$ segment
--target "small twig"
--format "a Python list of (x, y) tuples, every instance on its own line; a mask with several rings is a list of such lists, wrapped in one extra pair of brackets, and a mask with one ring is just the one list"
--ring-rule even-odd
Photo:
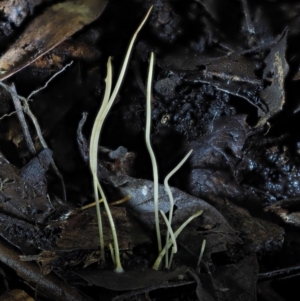
[[(240, 93), (238, 92), (240, 91), (235, 92), (230, 90), (230, 89), (223, 88), (210, 81), (209, 79), (202, 79), (198, 77), (199, 78), (192, 79), (192, 82), (195, 83), (202, 83), (211, 85), (217, 89), (217, 90), (233, 95), (244, 99), (250, 104), (255, 107), (260, 111), (264, 113), (267, 113), (267, 109), (265, 109), (259, 106), (252, 101), (246, 96)], [(191, 80), (189, 79), (185, 79), (184, 82), (191, 82)]]
[(0, 120), (4, 119), (5, 117), (9, 117), (18, 112), (14, 111), (8, 114), (5, 114), (0, 117)]
[(77, 130), (77, 142), (78, 146), (81, 156), (85, 163), (88, 163), (89, 157), (88, 143), (82, 132), (82, 129), (86, 121), (87, 117), (88, 114), (85, 112), (82, 114), (82, 118), (79, 123)]
[[(28, 102), (29, 101), (24, 101), (23, 109), (25, 113), (29, 116), (36, 130), (36, 132), (41, 143), (44, 149), (47, 148), (48, 148), (48, 146), (44, 138), (40, 127), (36, 117), (35, 116), (30, 109)], [(65, 202), (67, 198), (66, 193), (65, 185), (64, 180), (62, 175), (58, 169), (52, 157), (51, 161), (51, 165), (54, 171), (60, 180), (61, 181), (62, 189), (63, 199)]]
[(27, 101), (27, 99), (26, 98), (21, 96), (17, 94), (16, 90), (13, 89), (9, 86), (0, 81), (0, 86), (4, 88), (7, 91), (13, 96), (13, 95), (18, 98), (18, 99), (23, 101)]
[(284, 279), (290, 277), (295, 277), (300, 275), (300, 266), (293, 266), (295, 267), (291, 267), (275, 270), (269, 272), (261, 273), (258, 276), (258, 281), (268, 281), (276, 279)]
[(36, 90), (35, 90), (32, 92), (30, 94), (27, 98), (27, 100), (30, 100), (32, 96), (38, 93), (42, 90), (45, 89), (52, 80), (61, 73), (65, 71), (66, 69), (67, 68), (73, 64), (73, 62), (72, 60), (69, 64), (65, 65), (62, 69), (57, 72), (48, 80), (44, 86)]
[(21, 125), (24, 136), (29, 150), (31, 154), (36, 155), (36, 150), (30, 134), (29, 130), (23, 111), (20, 100), (16, 95), (17, 95), (16, 91), (15, 86), (13, 83), (11, 86), (11, 90), (15, 92), (16, 93), (11, 93), (12, 98), (16, 111), (19, 121)]
[[(4, 84), (4, 83), (0, 82), (0, 86), (7, 90), (11, 95), (16, 111), (18, 117), (22, 128), (27, 145), (31, 154), (36, 155), (36, 150), (34, 144), (30, 135), (29, 131), (23, 111), (29, 116), (36, 130), (38, 136), (43, 148), (48, 148), (47, 144), (43, 136), (41, 129), (37, 120), (35, 116), (30, 109), (27, 99), (17, 94), (14, 84), (10, 86)], [(52, 166), (56, 174), (59, 178), (62, 184), (63, 201), (66, 201), (66, 191), (63, 176), (59, 171), (52, 157), (51, 163), (51, 167)], [(23, 106), (21, 105), (21, 101), (23, 102)], [(40, 91), (42, 89), (42, 88), (38, 90)]]
[[(126, 196), (121, 199), (110, 203), (109, 205), (112, 206), (118, 205), (123, 203), (130, 199), (131, 197), (132, 196), (128, 195)], [(79, 208), (81, 210), (85, 210), (90, 208), (96, 206), (96, 202), (92, 202), (92, 203), (86, 205)], [(103, 199), (100, 199), (98, 202), (98, 203), (102, 203), (103, 201)], [(77, 210), (76, 208), (75, 210)]]

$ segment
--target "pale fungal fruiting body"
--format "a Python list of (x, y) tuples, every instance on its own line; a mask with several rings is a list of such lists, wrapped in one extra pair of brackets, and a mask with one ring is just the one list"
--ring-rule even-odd
[[(187, 160), (191, 154), (192, 150), (188, 152), (188, 153), (178, 164), (166, 177), (164, 181), (164, 186), (169, 198), (170, 206), (169, 215), (169, 219), (165, 216), (164, 212), (160, 210), (160, 212), (167, 226), (167, 230), (166, 243), (164, 248), (162, 250), (160, 228), (158, 214), (159, 210), (158, 187), (158, 170), (156, 161), (154, 153), (151, 146), (150, 140), (151, 118), (151, 93), (152, 81), (154, 65), (154, 56), (153, 51), (150, 56), (149, 68), (148, 75), (146, 95), (146, 126), (145, 137), (147, 147), (151, 160), (153, 172), (153, 197), (154, 201), (155, 223), (158, 245), (159, 255), (153, 266), (153, 269), (158, 270), (162, 260), (165, 255), (166, 257), (166, 263), (165, 267), (170, 269), (172, 261), (173, 254), (177, 252), (177, 247), (176, 238), (190, 221), (202, 214), (203, 210), (196, 213), (189, 218), (179, 227), (174, 234), (171, 226), (174, 207), (174, 202), (172, 193), (168, 183), (169, 180), (179, 169)], [(170, 261), (168, 255), (168, 250), (172, 245), (173, 244)]]
[[(168, 250), (171, 246), (172, 244), (172, 240), (169, 240), (169, 241), (164, 247), (160, 253), (154, 264), (152, 268), (156, 270), (158, 270), (162, 260)], [(201, 210), (189, 217), (174, 233), (175, 240), (178, 236), (187, 225), (189, 223), (195, 218), (199, 216), (203, 213), (203, 210)]]
[[(170, 178), (176, 173), (187, 160), (191, 154), (193, 150), (190, 150), (186, 155), (178, 164), (166, 177), (164, 180), (164, 186), (169, 198), (170, 205), (169, 216), (169, 223), (171, 226), (172, 222), (172, 218), (174, 209), (174, 203), (173, 196), (168, 183)], [(171, 258), (169, 261), (168, 253), (167, 251), (166, 255), (165, 266), (166, 268), (170, 268), (171, 262), (172, 262)], [(167, 241), (166, 244), (168, 244), (169, 240), (169, 234), (170, 236), (169, 227), (168, 230), (166, 240)], [(175, 250), (174, 253), (176, 253)], [(173, 250), (172, 253), (173, 255)]]
[(104, 246), (103, 231), (100, 208), (99, 201), (99, 191), (103, 199), (104, 206), (108, 217), (113, 237), (114, 245), (114, 249), (111, 248), (113, 255), (113, 260), (116, 266), (115, 272), (123, 272), (123, 270), (120, 259), (118, 240), (115, 225), (110, 211), (109, 206), (102, 188), (99, 182), (97, 173), (98, 167), (98, 160), (97, 156), (98, 152), (99, 139), (103, 123), (118, 93), (128, 65), (129, 59), (136, 37), (146, 21), (152, 9), (152, 5), (143, 20), (134, 34), (131, 40), (127, 51), (124, 60), (116, 85), (111, 94), (112, 84), (112, 71), (111, 58), (108, 59), (107, 68), (106, 85), (105, 92), (102, 104), (94, 123), (90, 143), (90, 167), (93, 178), (94, 195), (96, 206), (98, 223), (100, 242), (101, 258), (104, 262)]
[(204, 239), (202, 243), (202, 244), (198, 260), (196, 268), (196, 271), (200, 273), (200, 264), (202, 260), (204, 253), (206, 245), (206, 239)]
[[(112, 233), (114, 246), (109, 245), (113, 261), (116, 267), (115, 272), (123, 272), (123, 270), (120, 259), (118, 240), (115, 226), (112, 215), (110, 211), (109, 206), (97, 175), (98, 165), (98, 161), (97, 157), (100, 134), (105, 119), (118, 93), (127, 68), (129, 59), (136, 37), (149, 16), (152, 7), (151, 7), (140, 25), (134, 34), (129, 45), (117, 82), (112, 93), (112, 71), (111, 58), (108, 59), (107, 66), (106, 86), (103, 101), (93, 126), (90, 144), (90, 168), (92, 173), (93, 179), (94, 194), (97, 214), (100, 242), (101, 258), (104, 262), (104, 245), (103, 232), (99, 200), (99, 192), (102, 197), (104, 205), (109, 221)], [(173, 198), (168, 182), (170, 178), (184, 163), (188, 158), (192, 151), (190, 151), (176, 167), (169, 173), (164, 182), (166, 191), (170, 200), (170, 208), (169, 221), (163, 212), (161, 212), (168, 228), (166, 243), (165, 247), (162, 249), (159, 221), (158, 184), (158, 171), (155, 156), (150, 143), (151, 117), (151, 93), (154, 62), (154, 54), (151, 52), (150, 60), (147, 84), (146, 98), (146, 131), (145, 138), (148, 151), (150, 155), (153, 168), (154, 198), (155, 225), (158, 245), (159, 255), (153, 267), (155, 269), (159, 268), (161, 260), (168, 251), (172, 244), (174, 245), (172, 255), (177, 252), (176, 238), (187, 224), (194, 218), (200, 215), (202, 211), (193, 215), (183, 223), (175, 233), (173, 233), (171, 226), (174, 205)], [(169, 267), (172, 262), (167, 260), (165, 264)]]
[(154, 63), (154, 56), (153, 51), (150, 56), (149, 70), (148, 75), (146, 95), (146, 123), (145, 138), (146, 144), (151, 160), (153, 172), (153, 180), (154, 202), (155, 224), (157, 238), (158, 248), (158, 252), (161, 252), (162, 247), (160, 230), (159, 219), (159, 213), (158, 215), (159, 210), (158, 189), (158, 171), (156, 159), (152, 148), (150, 140), (151, 120), (151, 95), (152, 83)]
[[(93, 180), (94, 195), (96, 206), (100, 243), (101, 258), (104, 262), (105, 257), (104, 256), (104, 243), (102, 222), (101, 215), (100, 206), (98, 200), (99, 200), (98, 187), (98, 177), (97, 173), (98, 167), (98, 146), (100, 134), (103, 123), (105, 116), (103, 116), (103, 112), (108, 102), (111, 89), (112, 74), (111, 65), (111, 60), (109, 57), (107, 65), (107, 75), (105, 80), (106, 84), (105, 93), (101, 107), (95, 120), (90, 141), (89, 155), (90, 161), (90, 166), (92, 174)], [(105, 196), (102, 195), (103, 203)]]

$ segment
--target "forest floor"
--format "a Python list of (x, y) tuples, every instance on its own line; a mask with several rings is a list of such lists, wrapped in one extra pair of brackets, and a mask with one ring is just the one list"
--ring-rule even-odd
[[(300, 122), (299, 115), (300, 101), (300, 1), (194, 0), (187, 1), (141, 0), (12, 1), (6, 0), (0, 2), (0, 86), (0, 300), (128, 300), (275, 301), (294, 300), (300, 278)], [(117, 229), (123, 273), (115, 272), (109, 244), (113, 242), (107, 214), (101, 203), (105, 248), (105, 261), (101, 259), (95, 206), (84, 207), (94, 201), (93, 179), (89, 162), (89, 143), (95, 119), (103, 100), (108, 57), (112, 57), (114, 86), (117, 80), (130, 40), (152, 4), (152, 11), (136, 39), (121, 88), (103, 126), (98, 152), (98, 177), (103, 186)], [(178, 251), (167, 268), (164, 259), (158, 271), (151, 269), (158, 256), (153, 195), (156, 185), (153, 179), (153, 169), (145, 141), (146, 115), (146, 85), (151, 51), (155, 56), (151, 101), (151, 140), (158, 166), (158, 182), (159, 208), (168, 216), (171, 209), (167, 192), (163, 184), (166, 177), (191, 149), (193, 153), (169, 181), (175, 204), (171, 226), (174, 232), (192, 215), (203, 210), (202, 214), (194, 218), (177, 237)], [(159, 221), (164, 247), (168, 230), (162, 216)], [(126, 201), (120, 204), (112, 203), (126, 197)]]

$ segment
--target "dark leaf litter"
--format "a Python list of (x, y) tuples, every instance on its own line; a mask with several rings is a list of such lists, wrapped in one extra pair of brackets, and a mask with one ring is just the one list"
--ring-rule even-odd
[[(59, 3), (55, 1), (14, 1), (14, 7), (7, 1), (0, 5), (1, 79), (16, 74), (6, 81), (14, 82), (19, 94), (26, 95), (44, 85), (51, 75), (72, 59), (74, 63), (34, 97), (30, 105), (40, 124), (50, 148), (42, 151), (32, 125), (27, 122), (37, 154), (28, 151), (17, 117), (13, 115), (0, 120), (1, 155), (0, 160), (0, 211), (1, 259), (4, 276), (9, 281), (10, 267), (32, 287), (22, 286), (34, 297), (33, 287), (40, 286), (36, 291), (40, 299), (75, 300), (145, 300), (250, 300), (290, 300), (297, 288), (300, 246), (299, 236), (300, 152), (298, 111), (299, 103), (299, 4), (280, 1), (188, 1), (109, 1), (100, 18), (70, 38), (73, 33), (99, 16), (107, 1), (98, 6), (91, 0), (88, 5), (96, 8), (81, 22), (82, 12), (74, 17), (75, 26), (70, 32), (63, 21), (58, 39), (41, 33), (33, 43), (31, 27), (40, 24), (51, 34), (53, 25), (47, 18)], [(113, 55), (116, 74), (131, 35), (145, 12), (152, 3), (154, 7), (149, 20), (139, 37), (119, 97), (104, 127), (99, 154), (99, 176), (111, 201), (130, 194), (130, 200), (113, 210), (120, 238), (121, 252), (125, 273), (116, 275), (108, 251), (106, 266), (97, 265), (99, 259), (96, 217), (93, 209), (83, 210), (75, 208), (92, 201), (91, 177), (86, 159), (86, 142), (102, 95), (107, 55)], [(193, 149), (193, 154), (171, 181), (175, 205), (172, 227), (176, 230), (188, 217), (200, 210), (204, 213), (192, 221), (178, 238), (178, 249), (171, 271), (151, 271), (157, 252), (154, 234), (153, 185), (150, 160), (144, 144), (145, 104), (144, 84), (150, 50), (156, 54), (152, 102), (152, 140), (159, 167), (160, 184), (188, 150)], [(66, 204), (61, 201), (61, 186), (49, 164), (53, 158), (65, 178), (68, 199)], [(8, 114), (13, 110), (7, 91), (1, 90), (1, 115)], [(169, 202), (164, 187), (159, 185), (160, 209), (168, 214)], [(205, 238), (206, 246), (200, 269), (196, 267), (202, 243)], [(112, 241), (104, 213), (105, 241)], [(76, 132), (83, 112), (87, 112), (86, 121)], [(167, 228), (161, 218), (160, 222), (164, 236)], [(17, 60), (6, 60), (12, 53), (17, 54)], [(5, 292), (5, 282), (1, 280), (1, 292)], [(51, 47), (69, 38), (51, 51)], [(38, 261), (40, 269), (30, 261)], [(61, 13), (69, 14), (68, 9), (62, 9)], [(70, 5), (82, 5), (79, 0)], [(35, 59), (34, 64), (22, 69)]]

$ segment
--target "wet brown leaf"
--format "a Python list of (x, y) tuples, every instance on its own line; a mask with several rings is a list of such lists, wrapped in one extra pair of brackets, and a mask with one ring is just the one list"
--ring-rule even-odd
[(37, 242), (39, 241), (38, 232), (38, 227), (25, 222), (19, 219), (11, 217), (5, 214), (0, 213), (0, 236), (14, 246), (20, 250), (25, 254), (32, 254), (38, 251), (38, 247)]
[(245, 121), (246, 115), (237, 115), (235, 116), (222, 117), (214, 120), (211, 127), (211, 131), (204, 136), (198, 141), (191, 143), (191, 147), (194, 151), (190, 161), (192, 169), (189, 177), (188, 190), (191, 194), (199, 197), (208, 198), (212, 195), (222, 196), (241, 201), (245, 196), (242, 188), (239, 184), (235, 177), (235, 173), (236, 165), (242, 157), (242, 150), (249, 131)]
[(259, 269), (256, 257), (254, 256), (250, 256), (235, 264), (222, 266), (217, 271), (215, 278), (218, 284), (219, 289), (218, 292), (219, 300), (230, 301), (257, 301), (256, 290), (256, 284), (258, 276), (258, 269)]
[[(97, 251), (99, 247), (99, 233), (95, 208), (90, 208), (85, 210), (77, 209), (71, 212), (67, 218), (50, 224), (46, 228), (40, 227), (35, 227), (15, 219), (0, 214), (0, 235), (8, 241), (18, 247), (26, 254), (31, 254), (38, 249), (43, 251), (38, 255), (21, 256), (23, 261), (36, 261), (41, 265), (43, 276), (51, 272), (53, 268), (59, 268), (62, 261), (67, 266), (75, 266), (84, 263), (84, 267), (99, 261), (100, 254)], [(132, 227), (127, 217), (125, 208), (117, 207), (111, 207), (119, 238), (119, 247), (123, 250), (128, 250), (131, 244), (130, 234)], [(103, 226), (104, 240), (107, 244), (113, 241), (111, 231), (107, 217), (106, 212), (103, 212)], [(47, 236), (46, 241), (42, 238)]]
[(52, 207), (44, 195), (40, 195), (34, 188), (17, 174), (17, 170), (7, 161), (0, 152), (0, 166), (1, 164), (0, 173), (0, 208), (1, 212), (20, 218), (26, 221), (33, 221), (35, 222), (42, 221), (52, 209)]
[(32, 66), (38, 68), (57, 69), (61, 69), (63, 65), (68, 60), (73, 59), (82, 59), (90, 62), (100, 57), (100, 51), (94, 47), (87, 44), (86, 43), (68, 39), (56, 47), (45, 56), (40, 57), (36, 61), (32, 63)]
[(258, 124), (262, 124), (266, 122), (266, 120), (281, 110), (285, 102), (285, 91), (284, 86), (285, 78), (289, 70), (289, 66), (287, 62), (285, 57), (287, 40), (287, 30), (285, 30), (280, 38), (276, 44), (271, 48), (271, 52), (267, 57), (265, 61), (266, 63), (266, 67), (263, 74), (263, 78), (266, 80), (271, 80), (270, 85), (265, 88), (260, 94), (261, 99), (265, 102), (268, 107), (268, 113), (263, 115), (261, 111), (259, 114), (262, 118)]
[[(170, 187), (174, 198), (174, 203), (176, 207), (172, 223), (172, 228), (176, 229), (188, 218), (193, 214), (201, 210), (204, 211), (202, 215), (191, 222), (182, 232), (177, 239), (181, 243), (197, 258), (201, 245), (202, 239), (205, 238), (207, 242), (206, 254), (209, 257), (211, 253), (226, 251), (227, 245), (232, 244), (240, 243), (241, 241), (237, 236), (224, 217), (212, 206), (203, 200), (187, 194), (178, 189)], [(154, 230), (153, 191), (153, 182), (151, 181), (124, 176), (111, 176), (110, 179), (114, 186), (119, 188), (122, 194), (127, 195), (131, 195), (131, 199), (127, 201), (128, 209), (148, 228)], [(169, 200), (167, 194), (164, 189), (163, 185), (159, 185), (159, 208), (165, 212), (169, 212)]]
[[(56, 242), (56, 246), (55, 250), (66, 250), (89, 249), (97, 249), (99, 246), (99, 231), (97, 225), (97, 219), (95, 211), (95, 207), (87, 210), (77, 212), (71, 215), (63, 222), (53, 225), (55, 227), (59, 226), (62, 232)], [(130, 224), (127, 217), (125, 208), (115, 207), (111, 207), (112, 214), (114, 218), (118, 232), (120, 249), (128, 249), (130, 242), (129, 231), (130, 233)], [(106, 212), (103, 212), (103, 217), (104, 239), (107, 243), (112, 242), (112, 237), (111, 232), (109, 229), (109, 223), (107, 217)]]
[(0, 80), (3, 80), (25, 67), (52, 49), (86, 25), (97, 19), (104, 9), (106, 5), (107, 1), (91, 0), (76, 0), (74, 1), (67, 1), (53, 5), (46, 9), (44, 13), (32, 21), (21, 36), (17, 40), (0, 59)]
[(0, 301), (34, 301), (34, 299), (29, 296), (25, 291), (19, 289), (15, 289), (8, 292), (7, 292), (0, 297)]
[(141, 268), (133, 270), (126, 271), (123, 273), (117, 273), (111, 270), (109, 271), (104, 271), (100, 269), (93, 269), (91, 270), (87, 269), (77, 272), (77, 274), (86, 280), (91, 284), (98, 286), (104, 287), (108, 289), (119, 291), (126, 290), (135, 290), (140, 289), (146, 287), (155, 287), (155, 286), (163, 283), (167, 284), (169, 280), (176, 279), (180, 275), (184, 275), (187, 271), (186, 267), (183, 266), (171, 272), (156, 271), (152, 269), (146, 268)]
[(180, 49), (175, 51), (166, 57), (158, 61), (158, 64), (165, 69), (170, 70), (181, 78), (183, 78), (183, 82), (192, 83), (201, 83), (208, 84), (219, 90), (236, 96), (244, 99), (260, 110), (266, 113), (266, 109), (263, 104), (257, 103), (257, 93), (262, 85), (262, 80), (255, 75), (255, 63), (243, 56), (234, 53), (228, 56), (224, 56), (215, 58), (204, 57), (197, 54), (190, 50), (184, 50)]
[(1, 263), (5, 264), (17, 273), (17, 275), (23, 279), (34, 287), (38, 286), (38, 295), (46, 296), (48, 300), (67, 301), (76, 300), (80, 301), (84, 301), (93, 300), (87, 296), (82, 294), (75, 288), (70, 286), (63, 281), (57, 276), (53, 274), (44, 277), (41, 273), (40, 267), (34, 263), (21, 261), (19, 257), (20, 254), (6, 244), (2, 241), (0, 241), (0, 259)]
[(274, 223), (268, 221), (261, 218), (252, 216), (247, 209), (238, 206), (234, 204), (223, 198), (214, 197), (209, 200), (222, 214), (228, 221), (230, 225), (239, 232), (239, 237), (244, 241), (243, 249), (247, 252), (254, 253), (266, 251), (273, 251), (282, 248), (285, 232), (283, 228)]
[[(17, 27), (21, 25), (21, 24), (27, 16), (32, 14), (35, 7), (41, 3), (42, 3), (42, 0), (26, 0), (28, 1), (20, 0), (3, 0), (5, 1), (1, 1), (0, 8), (1, 13), (3, 14), (2, 17), (3, 19), (7, 19), (7, 26), (12, 29), (10, 24), (12, 24)], [(7, 31), (6, 34), (10, 34)]]
[(276, 202), (271, 205), (266, 207), (265, 211), (274, 213), (276, 215), (281, 218), (284, 223), (289, 224), (296, 227), (300, 227), (300, 201), (297, 197), (296, 199), (287, 199), (279, 201)]

